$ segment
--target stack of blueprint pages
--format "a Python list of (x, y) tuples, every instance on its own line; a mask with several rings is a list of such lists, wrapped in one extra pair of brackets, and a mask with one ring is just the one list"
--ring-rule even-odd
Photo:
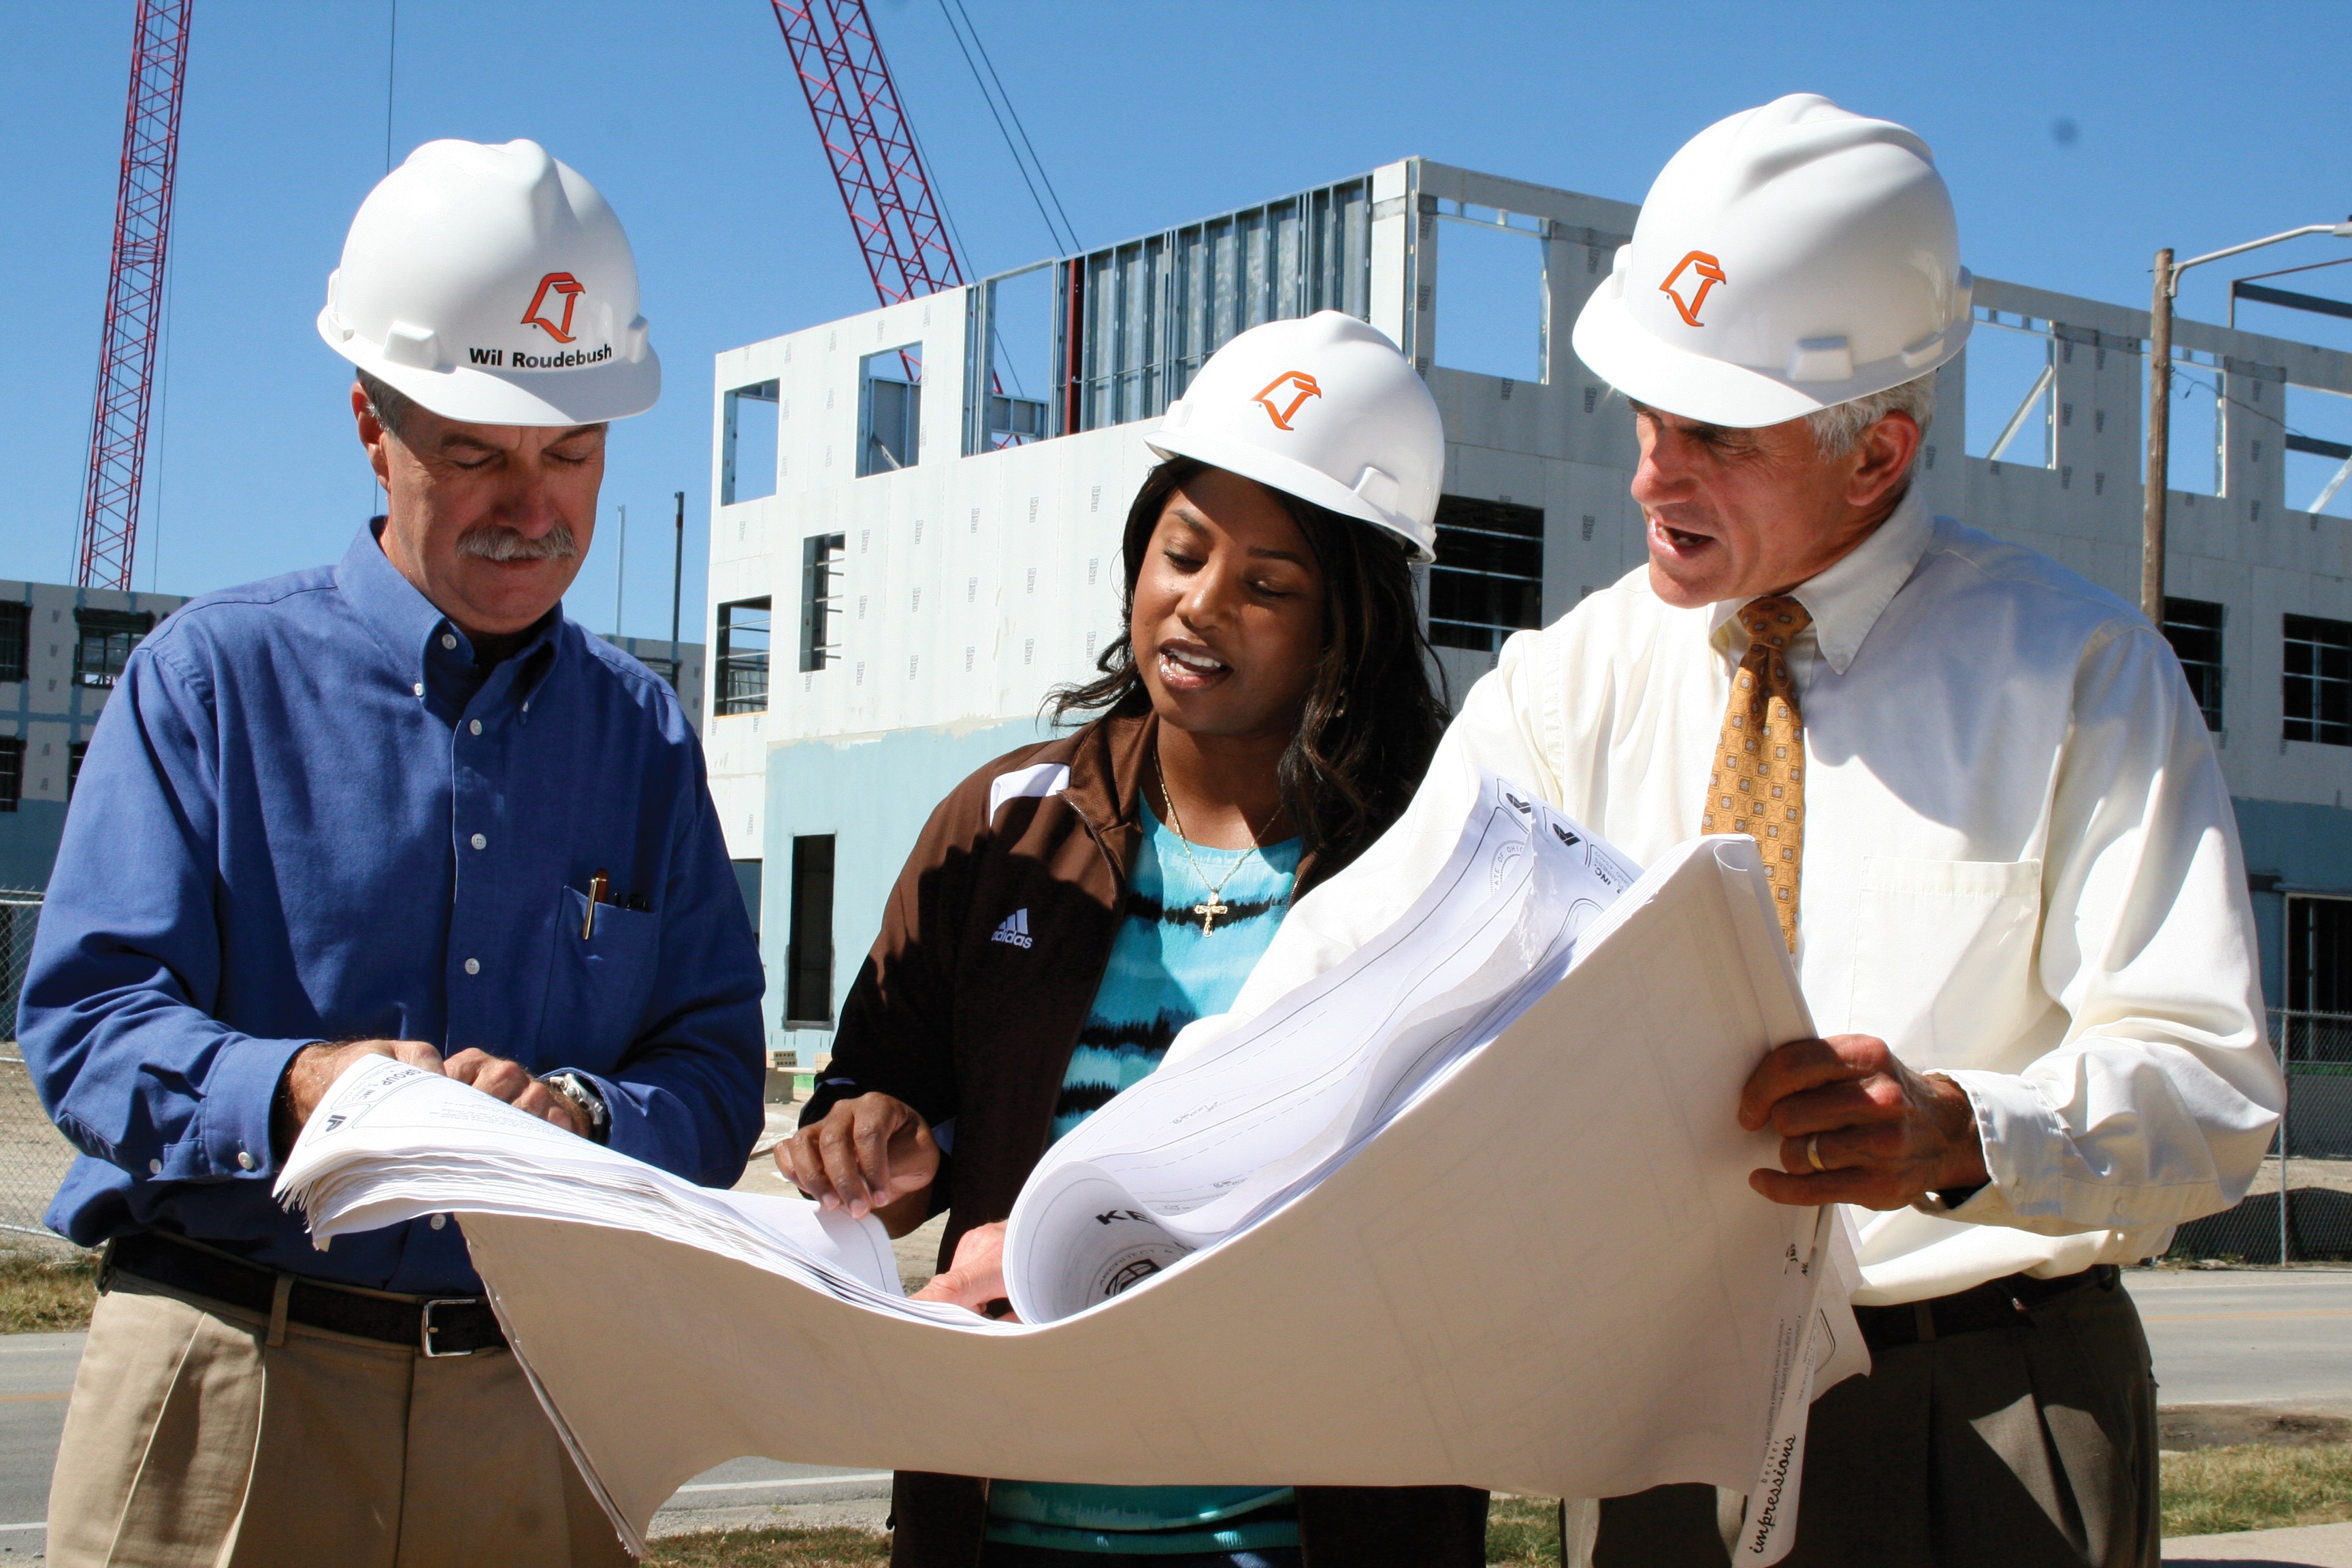
[(1611, 1496), (1668, 1481), (1704, 1480), (1750, 1495), (1741, 1560), (1769, 1563), (1789, 1550), (1810, 1393), (1864, 1364), (1846, 1304), (1850, 1262), (1829, 1213), (1772, 1206), (1745, 1185), (1775, 1141), (1736, 1128), (1738, 1088), (1770, 1045), (1811, 1033), (1748, 839), (1696, 839), (1643, 873), (1507, 782), (1486, 778), (1441, 875), (1408, 911), (1347, 961), (1117, 1098), (1041, 1160), (1009, 1219), (1004, 1273), (1018, 1323), (903, 1299), (883, 1229), (793, 1200), (704, 1189), (555, 1129), (446, 1079), (380, 1059), (349, 1069), (313, 1115), (278, 1184), (320, 1240), (442, 1211), (457, 1215), (512, 1346), (625, 1542), (640, 1549), (650, 1515), (687, 1477), (738, 1455), (1048, 1480), (1148, 1484), (1461, 1484), (1555, 1495)]

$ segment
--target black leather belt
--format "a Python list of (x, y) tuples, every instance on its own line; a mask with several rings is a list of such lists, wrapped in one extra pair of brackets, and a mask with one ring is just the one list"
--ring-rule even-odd
[(2088, 1288), (2117, 1289), (2120, 1270), (2115, 1265), (2099, 1265), (2077, 1273), (2051, 1279), (2013, 1274), (1945, 1297), (1894, 1306), (1859, 1306), (1853, 1309), (1865, 1343), (1874, 1352), (1972, 1332), (2005, 1328), (2033, 1327), (2032, 1310)]
[(470, 1354), (482, 1350), (504, 1348), (507, 1342), (488, 1304), (481, 1297), (425, 1298), (369, 1291), (275, 1271), (165, 1233), (142, 1233), (109, 1242), (100, 1279), (116, 1272), (276, 1319), (280, 1310), (286, 1321), (406, 1347), (430, 1357)]

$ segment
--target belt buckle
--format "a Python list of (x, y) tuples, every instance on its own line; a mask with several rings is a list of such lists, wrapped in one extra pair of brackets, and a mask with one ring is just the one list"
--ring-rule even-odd
[(478, 1304), (478, 1298), (445, 1298), (427, 1300), (422, 1303), (420, 1313), (419, 1349), (424, 1357), (433, 1359), (463, 1357), (477, 1353), (476, 1350), (440, 1352), (434, 1346), (435, 1327), (433, 1320), (435, 1308), (445, 1306), (470, 1306)]

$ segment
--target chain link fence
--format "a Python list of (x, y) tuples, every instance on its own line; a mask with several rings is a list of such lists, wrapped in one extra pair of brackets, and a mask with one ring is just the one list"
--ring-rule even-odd
[(2178, 1260), (2209, 1259), (2266, 1265), (2352, 1260), (2352, 1015), (2273, 1009), (2268, 1016), (2273, 1044), (2288, 1075), (2289, 1109), (2269, 1158), (2239, 1205), (2179, 1227), (2169, 1256)]
[(42, 1217), (77, 1153), (54, 1126), (41, 1104), (16, 1042), (16, 1028), (24, 980), (44, 900), (38, 890), (0, 889), (0, 1247), (35, 1245), (67, 1249), (71, 1246), (42, 1225)]

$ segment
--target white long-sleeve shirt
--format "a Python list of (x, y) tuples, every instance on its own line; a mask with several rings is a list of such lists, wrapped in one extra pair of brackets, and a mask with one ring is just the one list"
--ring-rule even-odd
[[(2169, 648), (2137, 611), (2045, 557), (1927, 512), (1914, 493), (1857, 549), (1794, 592), (1813, 619), (1790, 653), (1808, 752), (1798, 969), (1818, 1029), (1883, 1037), (1905, 1063), (1956, 1080), (1971, 1100), (1992, 1181), (1958, 1206), (1856, 1212), (1867, 1304), (1925, 1300), (2019, 1270), (2051, 1277), (2161, 1251), (2177, 1224), (2236, 1203), (2259, 1167), (2284, 1101), (2284, 1078), (2266, 1041), (2254, 934), (2230, 798), (2205, 726)], [(1195, 1024), (1172, 1054), (1184, 1055), (1348, 953), (1408, 907), (1442, 865), (1485, 769), (1523, 784), (1642, 862), (1697, 834), (1709, 767), (1744, 639), (1732, 603), (1677, 610), (1652, 594), (1644, 566), (1544, 629), (1516, 635), (1468, 697), (1406, 816), (1355, 864), (1298, 901), (1229, 1014)]]

